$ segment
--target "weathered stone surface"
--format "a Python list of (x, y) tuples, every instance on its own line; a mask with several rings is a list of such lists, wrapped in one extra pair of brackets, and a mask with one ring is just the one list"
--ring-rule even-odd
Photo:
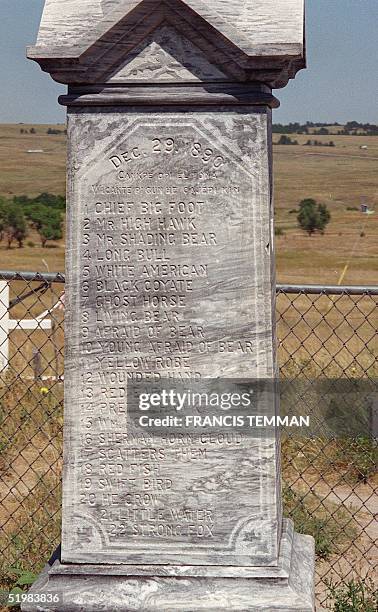
[(249, 108), (235, 111), (170, 113), (104, 113), (70, 112), (68, 130), (72, 149), (68, 169), (70, 198), (66, 306), (67, 336), (65, 463), (62, 560), (68, 562), (159, 563), (214, 565), (268, 565), (277, 563), (280, 517), (276, 486), (276, 445), (274, 439), (257, 440), (233, 435), (220, 443), (200, 438), (183, 443), (179, 436), (169, 442), (167, 436), (126, 436), (126, 389), (133, 381), (180, 380), (207, 378), (272, 378), (274, 374), (274, 326), (271, 307), (272, 263), (271, 215), (268, 148), (270, 112)]
[[(266, 83), (273, 87), (283, 87), (305, 64), (303, 20), (304, 16), (304, 0), (277, 1), (259, 2), (246, 1), (241, 8), (240, 2), (193, 0), (131, 0), (124, 2), (91, 3), (68, 0), (61, 2), (50, 0), (45, 7), (37, 45), (28, 49), (28, 56), (34, 59), (58, 81), (65, 83), (104, 83), (112, 76), (114, 68), (119, 68), (154, 31), (164, 27), (172, 27), (199, 49), (218, 70), (205, 71), (206, 79), (213, 82), (219, 81), (219, 70), (225, 74), (228, 80), (248, 82), (255, 81)], [(143, 63), (146, 69), (154, 71), (155, 60), (148, 54)], [(124, 82), (133, 82), (133, 75), (127, 72), (122, 75)]]
[(120, 83), (131, 80), (138, 81), (172, 82), (183, 81), (187, 82), (213, 80), (223, 81), (227, 78), (226, 74), (210, 63), (204, 53), (184, 36), (181, 36), (171, 25), (164, 25), (157, 28), (141, 43), (130, 53), (125, 62), (108, 77), (107, 82), (114, 83)]
[[(47, 566), (30, 592), (60, 594), (60, 604), (39, 605), (38, 611), (70, 612), (106, 610), (117, 612), (135, 611), (152, 612), (182, 611), (187, 612), (219, 612), (220, 610), (246, 612), (270, 611), (285, 612), (312, 612), (314, 608), (314, 576), (313, 567), (314, 545), (311, 537), (294, 534), (289, 553), (289, 574), (285, 569), (279, 578), (269, 569), (256, 568), (254, 577), (244, 577), (246, 568), (228, 568), (234, 570), (235, 576), (223, 577), (217, 576), (210, 579), (197, 573), (196, 578), (184, 573), (169, 575), (169, 567), (165, 573), (146, 573), (143, 577), (143, 569), (112, 566), (65, 565), (55, 562), (52, 567)], [(37, 608), (30, 604), (24, 604), (22, 609), (26, 612), (33, 612)]]
[(188, 109), (188, 98), (192, 107), (208, 106), (208, 107), (257, 106), (272, 108), (279, 108), (279, 102), (272, 94), (270, 88), (256, 83), (246, 84), (233, 83), (221, 84), (214, 83), (194, 84), (185, 83), (179, 87), (177, 83), (163, 85), (158, 88), (149, 84), (141, 83), (119, 86), (111, 84), (101, 85), (75, 85), (70, 86), (68, 95), (59, 96), (60, 103), (71, 107), (86, 107), (89, 112), (89, 107), (111, 107), (120, 106), (125, 109), (131, 106), (158, 107), (165, 106), (169, 107), (181, 106)]
[[(178, 0), (178, 4), (186, 4), (216, 26), (220, 24), (229, 29), (237, 40), (242, 33), (249, 39), (252, 52), (260, 45), (285, 44), (296, 44), (303, 47), (304, 0)], [(46, 0), (37, 42), (38, 46), (48, 46), (65, 45), (70, 46), (84, 43), (94, 34), (88, 30), (99, 27), (106, 31), (122, 15), (143, 3), (142, 0), (91, 0)]]

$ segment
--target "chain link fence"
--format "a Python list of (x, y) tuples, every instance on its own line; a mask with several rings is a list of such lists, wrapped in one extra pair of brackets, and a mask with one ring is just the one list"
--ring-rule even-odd
[[(64, 275), (0, 272), (0, 589), (9, 590), (17, 585), (22, 588), (33, 580), (59, 543), (60, 531), (64, 358)], [(297, 530), (315, 536), (317, 557), (316, 572), (317, 610), (331, 607), (330, 586), (354, 584), (373, 576), (377, 566), (377, 431), (371, 436), (346, 437), (284, 438), (282, 448), (283, 493), (285, 513), (293, 518)], [(369, 380), (373, 385), (377, 377), (377, 305), (378, 287), (327, 287), (278, 285), (277, 290), (277, 318), (278, 348), (281, 379), (309, 381), (325, 379)], [(377, 421), (372, 414), (372, 427), (376, 429)]]

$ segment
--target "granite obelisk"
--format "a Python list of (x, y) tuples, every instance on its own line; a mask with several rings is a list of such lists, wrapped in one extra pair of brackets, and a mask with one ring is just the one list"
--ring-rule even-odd
[(68, 85), (68, 93), (59, 99), (68, 111), (68, 138), (65, 410), (62, 547), (60, 558), (48, 565), (30, 592), (58, 595), (59, 603), (25, 604), (23, 610), (97, 610), (126, 611), (313, 610), (313, 539), (295, 533), (291, 523), (282, 519), (278, 432), (258, 439), (236, 432), (133, 431), (130, 427), (130, 388), (152, 389), (163, 382), (187, 384), (197, 380), (276, 379), (274, 261), (272, 193), (271, 112), (278, 104), (271, 89), (284, 87), (305, 64), (303, 0), (211, 0), (47, 0), (36, 45), (27, 54), (57, 81)]

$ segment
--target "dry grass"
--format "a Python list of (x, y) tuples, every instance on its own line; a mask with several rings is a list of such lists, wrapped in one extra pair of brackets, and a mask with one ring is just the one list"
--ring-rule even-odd
[(319, 377), (340, 378), (364, 378), (368, 375), (372, 378), (378, 374), (378, 347), (376, 341), (376, 329), (378, 323), (376, 297), (367, 295), (361, 296), (293, 295), (279, 294), (277, 300), (277, 333), (279, 341), (279, 360), (282, 374), (286, 379), (304, 377), (315, 380)]
[(17, 380), (9, 374), (0, 381), (0, 421), (1, 425), (0, 448), (0, 467), (1, 479), (0, 502), (0, 548), (2, 552), (0, 560), (0, 589), (9, 590), (16, 582), (15, 570), (38, 572), (49, 557), (59, 541), (61, 497), (60, 482), (62, 463), (62, 416), (63, 392), (61, 383), (53, 382), (47, 385), (48, 393), (41, 395), (40, 386), (28, 381)]
[[(41, 248), (38, 244), (37, 239), (33, 234), (28, 237), (24, 247), (20, 249), (15, 246), (11, 249), (7, 249), (4, 243), (0, 243), (0, 255), (1, 269), (6, 270), (29, 271), (48, 272), (46, 271), (57, 272), (64, 272), (65, 266), (65, 251), (63, 243), (54, 244), (54, 248), (50, 245), (46, 248)], [(25, 245), (28, 240), (33, 240), (37, 246), (31, 248)]]
[[(347, 263), (348, 268), (343, 280), (344, 284), (376, 284), (378, 275), (378, 255), (376, 249), (376, 239), (378, 232), (378, 207), (375, 215), (364, 215), (357, 211), (348, 211), (346, 207), (358, 207), (363, 199), (373, 208), (378, 202), (377, 162), (378, 158), (378, 137), (356, 136), (316, 136), (317, 140), (325, 142), (335, 141), (335, 148), (301, 146), (312, 136), (294, 134), (290, 136), (299, 141), (299, 146), (274, 146), (276, 224), (284, 229), (284, 235), (276, 238), (277, 264), (277, 282), (337, 284)], [(16, 194), (34, 196), (44, 191), (60, 194), (65, 192), (65, 167), (66, 139), (64, 135), (57, 136), (47, 135), (48, 125), (35, 125), (36, 134), (20, 135), (20, 129), (30, 129), (30, 125), (0, 125), (0, 162), (2, 169), (0, 180), (0, 195), (10, 196)], [(45, 270), (42, 259), (46, 259), (51, 271), (62, 271), (64, 267), (64, 241), (60, 241), (54, 249), (28, 248), (7, 250), (0, 245), (1, 268)], [(310, 238), (297, 228), (296, 215), (289, 212), (297, 207), (300, 200), (307, 197), (312, 197), (327, 204), (333, 217), (325, 236), (314, 236)], [(44, 149), (43, 154), (28, 154), (27, 149)], [(368, 145), (368, 150), (361, 150), (360, 145)], [(33, 235), (32, 240), (37, 244), (38, 238)], [(278, 141), (279, 135), (274, 135), (274, 141)]]
[[(66, 135), (47, 135), (47, 128), (52, 127), (64, 130), (65, 126), (14, 124), (12, 125), (0, 125), (0, 164), (1, 168), (0, 183), (0, 196), (9, 197), (16, 195), (26, 195), (34, 197), (43, 192), (58, 194), (65, 194), (66, 152)], [(25, 247), (20, 249), (15, 246), (11, 249), (7, 249), (4, 243), (0, 243), (0, 269), (46, 271), (44, 260), (51, 271), (64, 271), (64, 259), (65, 255), (64, 240), (49, 244), (48, 248), (41, 248), (39, 237), (35, 232), (31, 232), (25, 241)], [(33, 126), (37, 134), (20, 134), (21, 129), (29, 131)], [(43, 153), (31, 154), (26, 152), (31, 149), (43, 149)], [(26, 246), (28, 241), (35, 242), (35, 247)]]
[[(335, 148), (301, 146), (311, 137), (304, 135), (292, 135), (299, 142), (298, 146), (274, 146), (276, 224), (284, 229), (285, 235), (276, 238), (277, 260), (277, 276), (279, 282), (296, 283), (337, 284), (345, 265), (350, 264), (343, 280), (343, 284), (376, 284), (378, 276), (378, 256), (376, 248), (378, 229), (378, 183), (376, 170), (378, 159), (378, 137), (350, 136), (316, 136), (317, 140), (325, 142), (335, 141)], [(325, 235), (309, 237), (296, 227), (296, 214), (288, 212), (298, 207), (298, 202), (305, 197), (311, 197), (326, 204), (331, 212), (332, 218)], [(357, 211), (348, 211), (347, 207), (359, 207), (363, 200), (372, 208), (376, 207), (376, 215), (364, 215)], [(369, 150), (360, 150), (360, 145), (367, 145)], [(279, 140), (276, 134), (274, 140)]]
[[(47, 129), (52, 127), (64, 130), (65, 126), (13, 124), (2, 124), (0, 128), (0, 164), (2, 169), (0, 184), (0, 194), (8, 197), (14, 195), (24, 195), (35, 196), (42, 192), (48, 191), (55, 194), (65, 194), (65, 167), (66, 137), (62, 135), (46, 135)], [(20, 129), (29, 130), (34, 127), (36, 134), (20, 134)], [(31, 154), (26, 151), (42, 149), (44, 153)]]

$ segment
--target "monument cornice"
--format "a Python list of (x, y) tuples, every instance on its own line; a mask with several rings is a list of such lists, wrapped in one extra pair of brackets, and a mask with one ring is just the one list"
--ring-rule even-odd
[[(256, 29), (243, 31), (234, 27), (232, 20), (209, 6), (204, 0), (135, 0), (119, 3), (79, 36), (79, 26), (71, 20), (74, 16), (67, 14), (67, 31), (62, 44), (57, 45), (50, 28), (40, 35), (36, 46), (28, 48), (28, 57), (38, 62), (43, 70), (50, 73), (56, 81), (64, 83), (105, 83), (107, 75), (117, 63), (124, 61), (144, 39), (164, 24), (168, 24), (193, 42), (211, 62), (220, 67), (229, 80), (241, 82), (259, 81), (276, 88), (285, 86), (290, 78), (294, 78), (298, 70), (305, 68), (304, 33), (298, 27), (282, 33), (283, 21), (276, 18), (276, 30), (262, 37), (258, 26), (263, 24), (266, 17), (257, 6), (254, 14)], [(52, 0), (46, 6), (46, 21), (50, 12), (59, 9)], [(289, 0), (299, 11), (303, 5), (303, 0)], [(237, 13), (239, 7), (231, 1), (228, 8), (231, 12), (226, 16), (231, 17), (233, 4)], [(126, 82), (132, 82), (132, 78), (127, 78)], [(71, 32), (69, 23), (73, 23)]]
[(67, 95), (59, 96), (59, 103), (69, 107), (146, 106), (152, 106), (161, 105), (169, 107), (174, 106), (209, 106), (218, 105), (232, 106), (237, 105), (260, 106), (267, 106), (271, 108), (278, 108), (280, 104), (267, 85), (255, 84), (222, 83), (224, 84), (174, 85), (163, 85), (158, 87), (132, 85), (124, 87), (103, 85), (70, 86)]

